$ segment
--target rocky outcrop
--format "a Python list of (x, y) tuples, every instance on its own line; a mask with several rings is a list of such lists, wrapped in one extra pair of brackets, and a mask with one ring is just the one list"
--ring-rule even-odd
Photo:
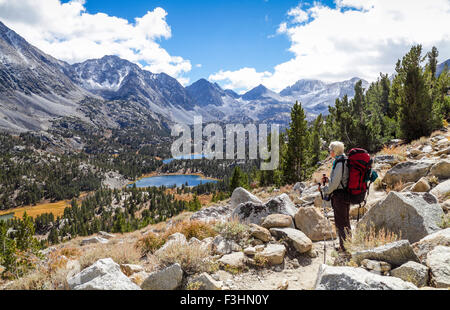
[(290, 215), (280, 214), (270, 214), (262, 221), (261, 226), (268, 229), (276, 227), (281, 228), (285, 227), (289, 227), (294, 228), (293, 221), (292, 217)]
[(285, 254), (286, 254), (286, 249), (284, 245), (278, 244), (268, 244), (264, 249), (264, 250), (258, 253), (259, 256), (266, 259), (269, 265), (278, 265), (283, 263)]
[(235, 253), (228, 254), (221, 257), (218, 261), (222, 265), (230, 267), (239, 269), (244, 267), (246, 258), (243, 252), (233, 252)]
[(251, 202), (257, 204), (262, 204), (262, 201), (254, 195), (249, 192), (245, 189), (241, 187), (237, 187), (233, 192), (231, 198), (231, 206), (234, 210), (239, 204), (244, 203)]
[(251, 202), (243, 203), (239, 204), (233, 212), (231, 217), (239, 219), (242, 222), (260, 224), (263, 218), (264, 218), (271, 214), (284, 214), (289, 215), (292, 217), (294, 216), (297, 210), (295, 206), (287, 194), (282, 194), (270, 200), (265, 204)]
[(328, 222), (326, 218), (313, 206), (308, 206), (306, 207), (300, 207), (295, 215), (295, 224), (297, 228), (303, 232), (307, 237), (313, 241), (327, 240), (336, 238), (336, 233), (334, 225)]
[(179, 287), (182, 281), (183, 277), (183, 271), (180, 265), (176, 263), (162, 270), (153, 272), (149, 274), (149, 275), (144, 281), (140, 287), (144, 290), (174, 290)]
[(437, 246), (445, 246), (450, 247), (450, 228), (445, 228), (447, 229), (440, 230), (423, 238), (419, 241), (413, 244), (412, 246), (419, 259), (423, 262), (426, 260), (427, 254), (431, 251)]
[(442, 219), (443, 211), (435, 196), (428, 193), (408, 193), (410, 192), (400, 193), (391, 191), (385, 199), (380, 203), (372, 207), (363, 217), (358, 225), (365, 225), (366, 227), (373, 226), (377, 229), (383, 228), (388, 231), (393, 232), (412, 243), (418, 241), (429, 234), (433, 233), (441, 229), (438, 226)]
[(427, 286), (429, 278), (428, 273), (428, 268), (420, 263), (410, 261), (391, 271), (391, 275), (393, 276), (412, 283), (418, 287)]
[(213, 206), (201, 209), (193, 214), (190, 219), (193, 220), (208, 222), (215, 221), (224, 221), (228, 219), (232, 212), (234, 208), (230, 205), (225, 205), (223, 206)]
[(355, 262), (359, 264), (365, 259), (370, 259), (374, 260), (387, 262), (394, 266), (399, 266), (409, 261), (419, 262), (418, 258), (414, 252), (408, 240), (401, 240), (396, 242), (395, 242), (371, 249), (356, 252), (352, 253), (352, 257)]
[(411, 189), (411, 192), (428, 192), (431, 188), (427, 180), (423, 177), (413, 185)]
[(271, 235), (268, 229), (258, 225), (254, 224), (250, 224), (250, 234), (251, 236), (264, 242), (266, 242), (270, 241), (271, 237)]
[(365, 259), (361, 261), (361, 266), (370, 271), (381, 275), (383, 274), (384, 275), (391, 270), (391, 265), (388, 263), (383, 261), (379, 261), (367, 259)]
[(335, 267), (322, 264), (319, 270), (317, 279), (314, 288), (317, 290), (415, 290), (418, 288), (411, 283), (402, 280), (398, 278), (387, 276), (383, 276), (372, 273), (362, 268), (346, 267)]
[(104, 238), (100, 237), (90, 237), (92, 238), (88, 238), (81, 241), (81, 246), (83, 246), (89, 244), (95, 244), (99, 243), (104, 244), (108, 243), (108, 240)]
[(106, 239), (110, 239), (114, 238), (114, 235), (103, 231), (99, 231), (99, 233), (98, 233), (102, 238)]
[(200, 290), (220, 290), (221, 288), (221, 282), (215, 280), (207, 273), (205, 272), (197, 276), (191, 278), (188, 282), (188, 287), (190, 283), (191, 284), (194, 285), (196, 284), (198, 285), (197, 289)]
[(430, 268), (431, 274), (431, 280), (434, 285), (438, 288), (450, 288), (450, 247), (442, 246), (437, 246), (431, 251), (427, 254), (426, 265)]
[(441, 179), (446, 179), (450, 178), (450, 160), (444, 159), (438, 162), (431, 167), (430, 174), (431, 174)]
[(227, 239), (220, 235), (218, 235), (213, 239), (212, 244), (212, 250), (215, 254), (222, 255), (229, 254), (233, 252), (233, 251), (237, 251), (241, 250), (241, 248), (237, 243), (232, 240)]
[(304, 233), (299, 230), (291, 228), (271, 228), (269, 232), (278, 239), (284, 238), (296, 251), (300, 253), (304, 253), (310, 251), (312, 247), (312, 242)]
[(66, 279), (70, 289), (77, 290), (139, 290), (140, 288), (135, 284), (124, 274), (122, 272), (119, 265), (109, 258), (99, 260), (92, 265), (74, 276)]
[(400, 163), (394, 166), (394, 167), (387, 171), (383, 179), (383, 182), (389, 185), (395, 184), (401, 181), (404, 183), (411, 182), (416, 182), (422, 177), (427, 175), (431, 167), (435, 163), (432, 161), (409, 161)]
[(450, 180), (443, 181), (445, 182), (440, 183), (429, 192), (439, 198), (447, 196), (450, 192)]

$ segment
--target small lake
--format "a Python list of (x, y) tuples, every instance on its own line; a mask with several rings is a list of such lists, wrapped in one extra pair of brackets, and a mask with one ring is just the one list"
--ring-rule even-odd
[[(181, 187), (182, 185), (187, 183), (188, 186), (196, 186), (200, 184), (210, 183), (211, 182), (216, 183), (216, 180), (206, 179), (200, 176), (196, 175), (164, 175), (166, 176), (161, 176), (147, 177), (140, 180), (134, 183), (139, 188), (156, 186), (157, 187), (163, 186), (170, 187), (174, 185)], [(133, 183), (127, 186), (132, 188)]]
[(0, 215), (0, 221), (6, 221), (10, 219), (14, 218), (14, 212), (6, 214), (3, 215)]

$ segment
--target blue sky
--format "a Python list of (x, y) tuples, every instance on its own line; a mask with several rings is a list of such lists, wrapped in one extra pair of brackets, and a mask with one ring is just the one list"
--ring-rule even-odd
[(342, 81), (355, 77), (363, 78), (370, 82), (376, 80), (380, 72), (392, 74), (397, 60), (405, 55), (414, 44), (422, 44), (424, 53), (436, 46), (440, 53), (440, 62), (450, 58), (450, 0), (332, 0), (310, 1), (285, 0), (171, 0), (141, 1), (137, 0), (0, 0), (0, 20), (32, 44), (58, 59), (73, 63), (110, 55), (115, 55), (141, 65), (143, 69), (156, 73), (164, 72), (176, 78), (185, 86), (203, 78), (241, 93), (261, 84), (277, 92), (301, 79), (319, 79), (326, 82)]
[[(300, 1), (292, 0), (169, 0), (154, 1), (132, 0), (88, 0), (85, 4), (87, 11), (93, 14), (102, 12), (112, 16), (124, 17), (132, 24), (135, 17), (144, 15), (147, 11), (151, 11), (157, 7), (162, 7), (168, 14), (166, 19), (172, 31), (172, 36), (169, 40), (162, 39), (159, 44), (172, 55), (179, 55), (191, 61), (194, 66), (189, 74), (190, 82), (206, 77), (222, 69), (231, 70), (237, 70), (243, 67), (252, 67), (259, 71), (271, 70), (275, 65), (287, 61), (293, 56), (288, 50), (290, 43), (287, 36), (281, 35), (275, 35), (280, 23), (287, 18), (288, 10), (298, 5)], [(334, 1), (320, 1), (327, 6), (335, 7)], [(202, 67), (195, 67), (199, 63)]]

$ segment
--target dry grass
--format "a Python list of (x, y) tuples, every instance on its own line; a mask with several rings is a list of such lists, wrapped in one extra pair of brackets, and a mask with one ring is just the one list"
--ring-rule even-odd
[(400, 181), (394, 184), (387, 185), (386, 190), (387, 194), (388, 193), (391, 191), (399, 192), (403, 189), (404, 185), (403, 181), (401, 179)]
[(134, 264), (138, 263), (141, 257), (140, 251), (136, 248), (134, 243), (126, 242), (119, 244), (120, 243), (112, 244), (96, 244), (85, 251), (79, 259), (80, 264), (82, 269), (90, 266), (98, 260), (105, 258), (112, 258), (115, 263), (122, 264)]
[(202, 240), (209, 237), (214, 237), (219, 233), (215, 229), (215, 222), (208, 222), (208, 223), (201, 221), (184, 220), (177, 223), (169, 228), (166, 232), (167, 237), (175, 233), (180, 233), (184, 235), (188, 240), (193, 237), (198, 238), (196, 239)]
[[(0, 215), (4, 215), (13, 212), (16, 218), (22, 218), (25, 211), (29, 217), (30, 216), (34, 218), (42, 214), (47, 213), (52, 213), (55, 217), (63, 215), (65, 208), (70, 206), (70, 200), (65, 200), (52, 203), (48, 203), (48, 202), (35, 205), (35, 206), (31, 205), (17, 208), (9, 209), (5, 211), (0, 211)], [(83, 192), (77, 202), (80, 202), (88, 194)]]
[(394, 155), (399, 156), (400, 159), (405, 158), (406, 158), (406, 146), (402, 145), (404, 146), (384, 146), (383, 149), (377, 154), (384, 155)]
[(418, 139), (411, 142), (411, 146), (415, 147), (417, 146), (426, 145), (424, 144), (428, 143), (428, 137), (422, 137)]
[(344, 243), (346, 249), (351, 252), (364, 250), (377, 247), (386, 244), (401, 240), (401, 237), (394, 233), (388, 231), (383, 228), (377, 231), (372, 225), (368, 228), (364, 225), (360, 225)]
[(215, 225), (215, 230), (219, 233), (226, 239), (230, 239), (235, 241), (239, 243), (244, 240), (248, 239), (249, 235), (249, 231), (250, 227), (240, 222), (236, 219), (231, 219), (229, 220), (224, 222), (220, 222)]
[(203, 272), (209, 269), (208, 265), (207, 260), (209, 253), (208, 249), (200, 245), (194, 244), (190, 245), (188, 244), (173, 243), (166, 245), (165, 250), (157, 253), (156, 257), (161, 264), (165, 266), (169, 266), (175, 263), (179, 263), (184, 271), (189, 274), (193, 274)]
[(156, 234), (152, 232), (147, 233), (146, 235), (138, 240), (135, 245), (136, 249), (140, 250), (141, 254), (145, 255), (149, 253), (153, 253), (160, 248), (166, 243), (169, 236), (176, 233), (182, 233), (186, 238), (188, 240), (194, 237), (200, 240), (210, 237), (215, 237), (218, 233), (215, 227), (215, 222), (192, 221), (187, 219), (177, 222), (164, 232), (161, 234)]

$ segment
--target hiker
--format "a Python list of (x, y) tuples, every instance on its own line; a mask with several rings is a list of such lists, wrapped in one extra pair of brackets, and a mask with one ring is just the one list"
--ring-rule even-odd
[(323, 193), (326, 201), (331, 199), (331, 204), (333, 209), (336, 228), (339, 237), (340, 249), (341, 251), (345, 252), (344, 242), (347, 236), (351, 236), (351, 230), (349, 214), (350, 208), (350, 202), (346, 191), (349, 175), (348, 167), (342, 159), (346, 159), (346, 155), (344, 153), (344, 144), (338, 141), (330, 142), (329, 151), (331, 157), (336, 159), (334, 160), (328, 186), (323, 186)]

